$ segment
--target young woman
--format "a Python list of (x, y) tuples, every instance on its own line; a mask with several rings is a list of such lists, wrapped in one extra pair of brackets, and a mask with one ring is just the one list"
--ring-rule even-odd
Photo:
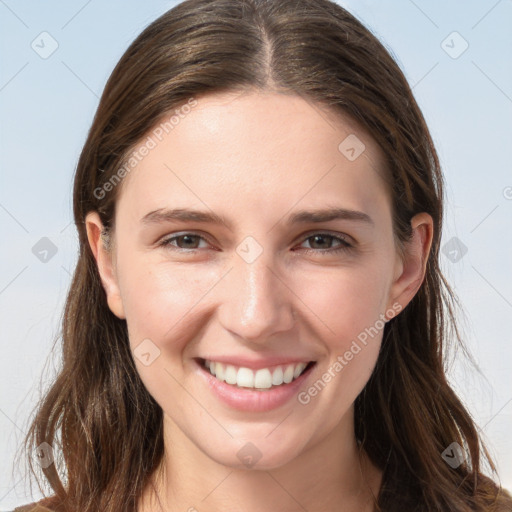
[(443, 210), (443, 180), (436, 152), (421, 112), (400, 69), (376, 38), (343, 8), (327, 0), (185, 0), (152, 23), (126, 51), (108, 81), (77, 167), (74, 189), (74, 214), (80, 242), (80, 255), (65, 308), (62, 369), (37, 412), (27, 440), (29, 454), (35, 449), (52, 496), (19, 510), (91, 512), (296, 511), (512, 511), (512, 498), (482, 471), (484, 457), (495, 471), (471, 417), (448, 384), (442, 363), (447, 343), (459, 341), (453, 315), (454, 297), (438, 266)]

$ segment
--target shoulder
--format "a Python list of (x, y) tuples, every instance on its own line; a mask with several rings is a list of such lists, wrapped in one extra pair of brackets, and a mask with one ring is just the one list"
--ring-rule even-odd
[(40, 503), (36, 502), (34, 502), (32, 503), (17, 507), (11, 512), (51, 512), (53, 511)]
[(496, 500), (493, 504), (493, 508), (489, 508), (493, 512), (512, 512), (512, 497), (511, 492), (503, 488), (500, 488), (499, 493)]

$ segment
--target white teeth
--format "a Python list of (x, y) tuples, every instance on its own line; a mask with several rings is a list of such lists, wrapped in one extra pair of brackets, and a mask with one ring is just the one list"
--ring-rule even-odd
[(235, 367), (231, 365), (227, 365), (226, 367), (225, 376), (225, 381), (229, 384), (235, 385), (237, 382), (237, 371)]
[(307, 365), (306, 363), (300, 363), (295, 367), (294, 371), (293, 376), (294, 379), (298, 377), (300, 375)]
[(294, 365), (288, 365), (286, 368), (285, 372), (284, 370), (284, 375), (283, 377), (284, 383), (290, 383), (293, 379), (294, 369)]
[(308, 364), (305, 362), (274, 367), (273, 372), (268, 368), (263, 368), (255, 371), (245, 367), (236, 368), (235, 366), (207, 360), (205, 360), (204, 364), (216, 378), (229, 384), (241, 387), (260, 389), (268, 389), (272, 387), (290, 383), (301, 375)]
[(272, 384), (275, 385), (280, 385), (284, 382), (283, 379), (283, 371), (281, 367), (277, 367), (274, 371), (272, 375)]
[[(250, 369), (242, 367), (238, 369), (237, 378), (237, 385), (241, 387), (254, 387), (254, 372)], [(217, 363), (217, 365), (219, 364), (221, 363)], [(220, 381), (220, 375), (219, 378)]]
[(224, 368), (222, 364), (218, 362), (216, 363), (215, 364), (215, 374), (216, 376), (219, 380), (223, 381), (225, 380), (224, 373)]
[(265, 368), (266, 369), (261, 369), (256, 371), (254, 381), (254, 387), (259, 389), (270, 388), (272, 385), (272, 376), (270, 370)]

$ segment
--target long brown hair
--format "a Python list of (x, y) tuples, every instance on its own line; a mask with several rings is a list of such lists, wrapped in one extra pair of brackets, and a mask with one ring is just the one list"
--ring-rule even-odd
[[(89, 211), (98, 211), (105, 227), (114, 226), (114, 209), (121, 186), (114, 186), (132, 150), (162, 119), (200, 95), (219, 92), (254, 90), (290, 92), (356, 121), (374, 137), (385, 155), (392, 198), (393, 225), (398, 247), (411, 236), (410, 220), (416, 213), (427, 212), (434, 220), (434, 235), (424, 281), (409, 306), (386, 324), (379, 361), (368, 383), (355, 402), (355, 430), (360, 445), (384, 474), (376, 510), (459, 511), (487, 511), (512, 502), (501, 488), (481, 472), (484, 457), (494, 473), (495, 468), (468, 413), (448, 383), (444, 367), (447, 342), (462, 344), (455, 322), (456, 298), (438, 267), (443, 211), (443, 179), (436, 151), (424, 119), (401, 70), (380, 42), (353, 16), (330, 0), (185, 0), (150, 24), (127, 49), (107, 82), (77, 166), (73, 194), (75, 222), (79, 237), (79, 257), (67, 298), (62, 325), (62, 367), (39, 406), (25, 442), (31, 471), (38, 477), (31, 460), (32, 451), (46, 443), (52, 446), (56, 462), (41, 468), (54, 493), (44, 504), (57, 511), (104, 512), (135, 511), (138, 499), (163, 457), (162, 410), (145, 388), (138, 375), (129, 346), (126, 324), (110, 312), (86, 233), (84, 218)], [(468, 455), (456, 469), (446, 463), (441, 453), (454, 442)]]

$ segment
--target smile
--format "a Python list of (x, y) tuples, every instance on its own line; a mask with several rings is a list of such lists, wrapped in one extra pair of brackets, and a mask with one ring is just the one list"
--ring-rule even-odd
[(317, 365), (317, 361), (297, 360), (269, 357), (267, 361), (242, 358), (228, 358), (224, 356), (219, 356), (223, 361), (215, 361), (214, 359), (194, 358), (197, 374), (205, 383), (208, 390), (222, 403), (232, 409), (249, 413), (261, 413), (268, 412), (288, 404), (297, 404), (297, 400), (293, 400), (310, 379), (314, 378), (314, 371)]
[(314, 361), (293, 363), (284, 365), (279, 365), (255, 370), (245, 367), (239, 367), (229, 364), (206, 360), (202, 360), (204, 366), (218, 381), (242, 388), (249, 388), (259, 390), (267, 390), (290, 383), (302, 375), (308, 368), (314, 364)]

